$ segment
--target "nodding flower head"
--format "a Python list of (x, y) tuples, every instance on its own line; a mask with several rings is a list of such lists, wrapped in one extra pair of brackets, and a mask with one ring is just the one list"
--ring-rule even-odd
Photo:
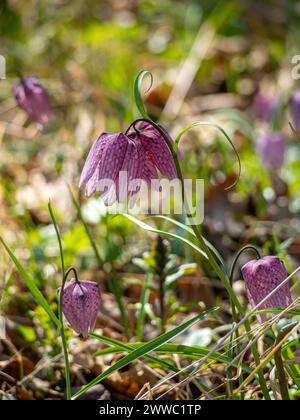
[[(94, 329), (100, 304), (100, 296), (98, 284), (90, 281), (76, 281), (73, 279), (64, 287), (64, 291), (62, 299), (62, 310), (67, 320), (73, 329), (75, 331), (83, 336), (83, 338), (87, 338), (89, 333)], [(60, 294), (60, 289), (58, 293)]]
[(279, 170), (282, 166), (284, 162), (285, 148), (286, 141), (282, 134), (278, 132), (270, 132), (260, 137), (257, 141), (257, 150), (261, 156), (264, 166), (269, 170)]
[[(283, 262), (277, 256), (267, 256), (260, 259), (250, 261), (242, 267), (242, 273), (245, 283), (246, 293), (251, 306), (254, 307), (261, 301), (287, 278), (288, 274)], [(262, 310), (276, 308), (285, 308), (291, 304), (292, 300), (288, 283), (286, 283), (265, 302), (257, 310)], [(258, 318), (260, 322), (264, 322), (266, 319), (266, 315), (260, 314)]]
[[(122, 202), (129, 198), (136, 199), (140, 190), (141, 182), (144, 181), (151, 185), (151, 180), (158, 179), (158, 171), (167, 178), (172, 179), (176, 178), (176, 169), (171, 152), (166, 142), (161, 134), (149, 123), (145, 121), (140, 121), (132, 124), (126, 134), (120, 133), (102, 133), (93, 145), (86, 160), (81, 176), (79, 186), (80, 188), (85, 187), (87, 196), (93, 195), (102, 180), (111, 180), (111, 185), (106, 188), (102, 195), (103, 200), (106, 205), (112, 205), (115, 201)], [(161, 128), (171, 143), (173, 141), (165, 130)], [(123, 176), (125, 172), (127, 176)]]
[(272, 115), (278, 104), (278, 100), (276, 97), (266, 96), (259, 93), (255, 96), (253, 106), (254, 106), (254, 110), (256, 117), (262, 121), (268, 121), (271, 119)]
[(290, 104), (291, 106), (291, 111), (293, 123), (293, 125), (297, 132), (300, 132), (300, 91), (298, 91), (292, 96)]
[(42, 126), (47, 125), (52, 115), (48, 95), (45, 89), (42, 85), (37, 78), (32, 76), (21, 80), (19, 84), (14, 87), (14, 95), (17, 103), (20, 108), (25, 111), (30, 119), (34, 122)]

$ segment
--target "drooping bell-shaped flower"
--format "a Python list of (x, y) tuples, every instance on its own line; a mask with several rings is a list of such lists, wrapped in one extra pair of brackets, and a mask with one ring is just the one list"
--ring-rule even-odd
[(62, 310), (67, 320), (73, 329), (84, 338), (87, 338), (89, 333), (94, 329), (100, 304), (100, 296), (98, 284), (90, 281), (75, 281), (73, 278), (64, 288), (64, 292), (62, 300)]
[[(145, 151), (145, 159), (146, 165), (155, 166), (160, 171), (162, 175), (169, 179), (173, 179), (177, 177), (176, 168), (169, 147), (161, 133), (152, 125), (146, 121), (140, 121), (130, 128), (127, 135), (134, 141), (140, 140), (141, 141)], [(159, 126), (167, 138), (170, 144), (173, 144), (173, 140), (165, 129), (161, 126)]]
[[(150, 129), (150, 124), (143, 122), (138, 122), (135, 128), (131, 128), (126, 135), (122, 133), (102, 133), (93, 145), (86, 160), (81, 176), (79, 184), (80, 188), (85, 187), (87, 196), (91, 195), (98, 189), (100, 181), (111, 180), (111, 185), (104, 190), (102, 196), (103, 200), (106, 205), (112, 205), (115, 201), (122, 202), (131, 197), (137, 195), (140, 189), (141, 182), (145, 181), (150, 185), (152, 179), (158, 179), (158, 170), (164, 176), (170, 179), (176, 178), (176, 168), (170, 151), (165, 141), (159, 132)], [(130, 182), (135, 182), (135, 188), (129, 188)]]
[(17, 103), (20, 108), (25, 111), (30, 119), (34, 122), (42, 126), (47, 125), (52, 115), (49, 99), (48, 95), (45, 89), (40, 82), (36, 77), (32, 76), (21, 80), (19, 84), (14, 87), (14, 95)]
[(261, 156), (262, 161), (265, 167), (269, 170), (279, 170), (282, 166), (284, 162), (285, 150), (286, 143), (285, 139), (281, 133), (277, 132), (270, 132), (258, 138), (256, 146), (257, 150)]
[[(260, 259), (250, 261), (243, 266), (241, 271), (245, 282), (246, 293), (251, 306), (254, 307), (259, 303), (288, 277), (288, 274), (283, 262), (276, 256), (267, 256)], [(290, 292), (290, 287), (288, 283), (286, 283), (257, 309), (260, 310), (278, 308), (285, 308), (291, 304), (292, 300)], [(261, 313), (258, 317), (260, 322), (265, 322), (267, 316)]]
[(300, 91), (298, 91), (293, 94), (293, 95), (290, 102), (292, 118), (293, 122), (293, 126), (297, 132), (300, 132)]
[(254, 112), (257, 118), (261, 120), (266, 122), (270, 120), (278, 104), (278, 99), (275, 97), (271, 96), (267, 96), (260, 93), (258, 93), (254, 98), (253, 106), (254, 108)]

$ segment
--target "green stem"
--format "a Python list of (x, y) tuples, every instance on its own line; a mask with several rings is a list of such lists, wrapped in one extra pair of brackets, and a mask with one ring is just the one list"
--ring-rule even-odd
[[(227, 382), (227, 386), (226, 389), (227, 399), (231, 399), (233, 390), (234, 390), (233, 381), (233, 366), (231, 366), (226, 369)], [(235, 335), (233, 332), (230, 337), (229, 345), (228, 347), (227, 356), (232, 360), (234, 356), (233, 344), (235, 336)], [(232, 325), (234, 328), (236, 324), (234, 323)]]
[(276, 371), (279, 384), (280, 391), (282, 399), (283, 400), (289, 400), (289, 394), (286, 377), (285, 371), (281, 354), (281, 347), (275, 352), (274, 357), (274, 359), (276, 367)]
[(68, 275), (70, 271), (69, 269), (66, 274), (65, 267), (63, 251), (62, 243), (58, 227), (53, 210), (52, 209), (51, 203), (49, 200), (48, 207), (49, 211), (56, 233), (58, 241), (60, 253), (62, 274), (62, 284), (59, 297), (59, 304), (58, 309), (59, 315), (59, 319), (61, 326), (59, 331), (61, 336), (65, 365), (66, 394), (67, 400), (71, 400), (72, 396), (71, 391), (70, 366), (68, 353), (68, 349), (67, 340), (65, 334), (63, 319), (62, 303), (64, 291), (65, 284), (67, 279), (67, 275)]
[(235, 257), (231, 267), (230, 274), (230, 280), (232, 285), (233, 276), (236, 265), (241, 254), (248, 249), (252, 249), (257, 255), (257, 259), (261, 259), (261, 256), (259, 251), (257, 247), (253, 245), (249, 245), (247, 244), (239, 250)]
[[(209, 248), (206, 244), (205, 241), (200, 232), (197, 225), (192, 224), (192, 228), (201, 247), (207, 256), (210, 264), (222, 282), (229, 296), (231, 301), (234, 304), (242, 319), (245, 315), (243, 309), (232, 288), (229, 277), (222, 271)], [(177, 172), (178, 179), (181, 181), (182, 187), (182, 197), (184, 205), (187, 206), (187, 202), (185, 197), (183, 177), (177, 154), (173, 149), (172, 145), (165, 133), (157, 124), (150, 120), (141, 119), (142, 121), (146, 121), (154, 127), (162, 135), (168, 146), (173, 157)], [(262, 371), (260, 369), (257, 376), (265, 399), (270, 401), (270, 397), (265, 379)], [(255, 342), (251, 347), (253, 356), (256, 366), (259, 366), (260, 362), (259, 353)], [(252, 339), (251, 326), (248, 318), (244, 323), (248, 338), (250, 341)], [(190, 211), (186, 206), (185, 211), (190, 216)]]
[[(122, 300), (122, 293), (115, 271), (113, 262), (111, 262), (112, 266), (112, 273), (105, 273), (107, 277), (107, 282), (110, 290), (113, 294), (116, 300), (118, 306), (126, 337), (128, 338), (128, 321), (125, 310)], [(100, 255), (97, 245), (94, 238), (88, 225), (84, 219), (80, 206), (73, 193), (69, 185), (69, 190), (73, 204), (77, 212), (77, 214), (84, 228), (91, 245), (94, 252), (95, 257), (97, 261), (99, 269), (105, 271), (104, 268), (103, 260)], [(109, 238), (109, 233), (107, 233), (107, 237)]]
[(76, 269), (74, 267), (70, 267), (65, 273), (65, 278), (67, 278), (71, 272), (73, 272), (75, 277), (75, 281), (76, 283), (80, 283)]

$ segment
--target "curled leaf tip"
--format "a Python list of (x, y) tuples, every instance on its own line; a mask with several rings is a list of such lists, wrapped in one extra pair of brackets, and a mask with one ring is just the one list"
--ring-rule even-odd
[(134, 83), (134, 96), (136, 104), (137, 107), (141, 115), (146, 119), (151, 119), (146, 111), (142, 97), (141, 91), (142, 83), (144, 79), (146, 76), (150, 76), (150, 82), (149, 86), (146, 90), (145, 93), (149, 92), (152, 87), (153, 83), (153, 76), (151, 72), (147, 70), (141, 70), (136, 77)]

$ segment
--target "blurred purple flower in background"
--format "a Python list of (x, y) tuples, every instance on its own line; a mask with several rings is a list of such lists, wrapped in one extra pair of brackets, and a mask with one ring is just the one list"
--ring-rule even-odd
[(94, 329), (97, 318), (100, 302), (100, 294), (98, 284), (90, 281), (75, 281), (73, 278), (65, 287), (62, 302), (62, 307), (64, 315), (71, 326), (78, 334), (82, 334), (83, 338), (87, 338), (89, 333)]
[(19, 84), (14, 87), (14, 95), (17, 103), (20, 108), (25, 111), (30, 119), (34, 122), (42, 126), (47, 125), (52, 115), (48, 95), (45, 89), (36, 77), (32, 76), (21, 80)]
[(274, 111), (278, 105), (278, 99), (275, 97), (267, 96), (263, 95), (259, 92), (254, 98), (254, 102), (253, 104), (256, 117), (261, 120), (266, 122), (270, 120)]
[[(176, 169), (171, 152), (162, 135), (148, 123), (139, 121), (135, 126), (131, 126), (126, 135), (122, 133), (102, 133), (93, 145), (86, 160), (81, 176), (79, 184), (79, 188), (86, 187), (86, 195), (89, 196), (95, 192), (100, 181), (108, 179), (114, 183), (102, 195), (103, 200), (106, 205), (110, 205), (117, 201), (121, 202), (131, 197), (132, 199), (136, 198), (140, 190), (140, 185), (142, 180), (146, 181), (150, 186), (152, 179), (158, 179), (157, 169), (164, 176), (170, 179), (177, 178)], [(133, 191), (128, 190), (129, 183), (134, 180), (138, 180)], [(127, 172), (127, 179), (123, 182), (119, 172)], [(171, 142), (172, 140), (166, 132), (166, 134)]]
[(261, 156), (262, 161), (265, 167), (270, 170), (277, 170), (281, 168), (284, 162), (285, 149), (286, 141), (282, 134), (278, 132), (270, 132), (258, 138), (256, 146), (258, 152)]
[(293, 126), (297, 132), (300, 132), (300, 91), (296, 91), (298, 92), (294, 93), (291, 99), (290, 106), (291, 104), (291, 112), (292, 116)]
[[(252, 307), (253, 308), (288, 277), (287, 271), (282, 261), (277, 256), (267, 256), (260, 259), (250, 261), (242, 267), (242, 273), (245, 283), (246, 291), (248, 299)], [(291, 304), (292, 300), (288, 283), (286, 283), (265, 302), (260, 307), (258, 310), (277, 308), (285, 308)], [(262, 314), (257, 316), (260, 322), (265, 322), (266, 318), (266, 315)]]

